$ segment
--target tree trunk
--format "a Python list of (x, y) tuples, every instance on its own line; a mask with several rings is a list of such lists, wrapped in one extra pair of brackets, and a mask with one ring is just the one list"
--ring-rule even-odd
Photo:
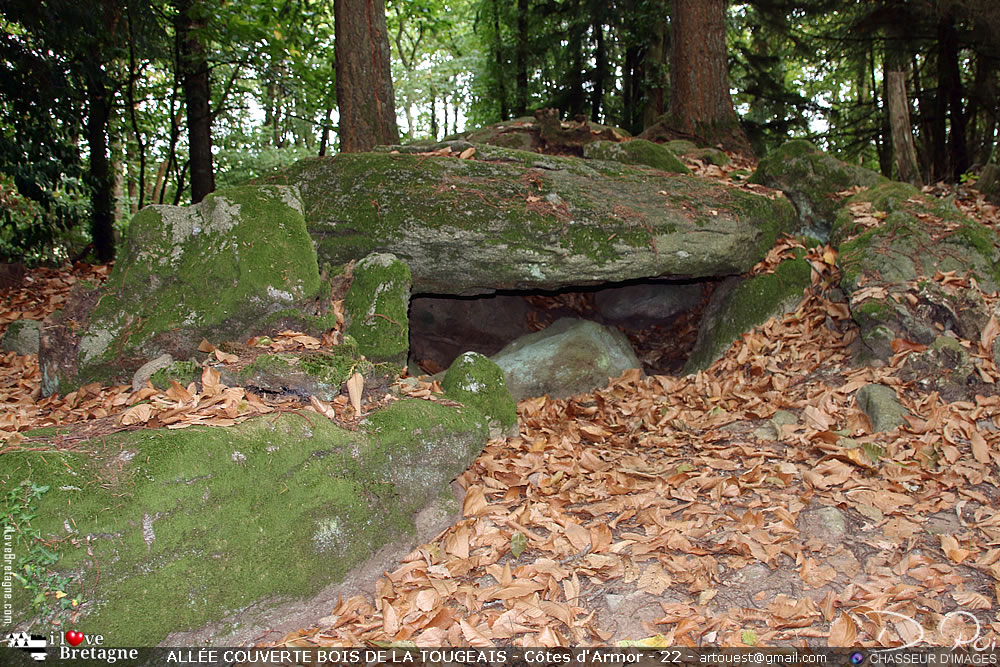
[(568, 118), (572, 118), (583, 112), (584, 104), (583, 71), (583, 47), (584, 25), (579, 21), (571, 23), (568, 33), (568, 54), (570, 62), (568, 76), (568, 86), (565, 110)]
[(886, 46), (885, 70), (886, 82), (886, 105), (889, 118), (893, 149), (899, 180), (909, 183), (918, 187), (922, 184), (913, 137), (913, 132), (909, 110), (909, 99), (907, 94), (905, 64), (902, 35), (895, 30), (891, 30)]
[(521, 117), (527, 115), (528, 95), (527, 56), (528, 42), (528, 0), (517, 0), (517, 40), (515, 56), (516, 74), (516, 84), (515, 107), (513, 111), (514, 117)]
[(113, 201), (114, 219), (116, 223), (125, 220), (128, 214), (128, 204), (125, 193), (125, 183), (126, 179), (123, 143), (119, 134), (112, 134), (109, 138), (109, 150), (111, 158), (111, 170), (113, 174)]
[(430, 102), (430, 129), (432, 140), (437, 142), (438, 129), (438, 125), (436, 109), (436, 94), (433, 85), (430, 90), (431, 99)]
[(196, 0), (174, 0), (178, 14), (175, 18), (175, 33), (177, 42), (178, 66), (184, 91), (189, 139), (191, 194), (192, 203), (198, 203), (215, 189), (211, 131), (212, 121), (210, 108), (211, 90), (208, 64), (205, 57), (205, 51), (198, 32), (203, 26), (202, 22), (197, 16)]
[(154, 204), (163, 204), (163, 193), (165, 188), (170, 159), (168, 158), (162, 161), (158, 167), (155, 181), (149, 199)]
[(645, 101), (642, 111), (642, 129), (651, 127), (666, 111), (665, 93), (667, 82), (666, 66), (668, 50), (668, 39), (667, 24), (665, 19), (660, 19), (654, 28), (651, 42), (642, 60), (641, 70), (643, 79), (641, 84)]
[(607, 59), (604, 47), (604, 37), (602, 21), (596, 17), (592, 24), (595, 48), (594, 54), (595, 62), (591, 103), (591, 121), (595, 123), (600, 122), (604, 91), (604, 83), (607, 73)]
[(493, 43), (494, 57), (496, 69), (496, 94), (498, 102), (500, 120), (504, 121), (508, 120), (510, 116), (507, 104), (506, 92), (506, 88), (504, 84), (504, 66), (503, 45), (500, 24), (500, 15), (499, 0), (492, 0), (491, 5), (492, 9)]
[(941, 115), (947, 106), (949, 114), (949, 143), (950, 153), (948, 163), (950, 170), (944, 175), (957, 181), (968, 168), (968, 161), (965, 132), (966, 126), (962, 102), (963, 93), (959, 69), (959, 53), (958, 38), (953, 7), (939, 20), (938, 33), (939, 109)]
[(334, 0), (335, 26), (336, 89), (340, 113), (339, 131), (341, 152), (371, 151), (376, 145), (398, 143), (399, 139), (394, 98), (384, 0)]
[(906, 73), (900, 69), (893, 68), (886, 71), (887, 83), (887, 103), (893, 148), (899, 180), (912, 184), (918, 187), (922, 185), (913, 138), (906, 87)]
[(332, 108), (327, 106), (321, 130), (321, 135), (318, 153), (318, 156), (322, 157), (326, 155), (327, 153), (330, 129), (330, 124), (332, 117)]
[(726, 23), (726, 0), (675, 0), (673, 4), (672, 39), (670, 70), (670, 102), (665, 125), (669, 130), (710, 143), (721, 143), (725, 149), (751, 154), (750, 146), (741, 128), (730, 96), (727, 62)]
[(442, 96), (443, 118), (443, 137), (448, 136), (449, 120), (449, 109), (447, 93)]
[(90, 230), (96, 256), (102, 264), (114, 260), (115, 252), (113, 226), (114, 218), (114, 178), (108, 153), (108, 141), (107, 130), (111, 112), (110, 99), (110, 92), (105, 86), (102, 74), (96, 64), (87, 69), (86, 80), (89, 107), (87, 123), (88, 146), (90, 154), (89, 167), (92, 213)]
[(920, 61), (916, 54), (911, 53), (910, 71), (914, 89), (913, 94), (918, 104), (918, 113), (916, 119), (918, 130), (919, 146), (918, 155), (922, 157), (921, 164), (922, 175), (925, 182), (933, 181), (933, 164), (932, 160), (933, 152), (933, 99), (929, 92), (921, 82)]
[[(882, 88), (882, 113), (879, 114), (881, 130), (876, 139), (876, 143), (879, 157), (880, 171), (885, 177), (892, 178), (892, 162), (891, 130), (889, 114), (887, 106), (887, 100), (888, 96), (887, 87), (888, 82), (887, 78), (883, 75)], [(874, 92), (876, 88), (873, 84), (873, 93), (875, 104), (875, 108), (878, 109), (878, 103), (877, 94)]]

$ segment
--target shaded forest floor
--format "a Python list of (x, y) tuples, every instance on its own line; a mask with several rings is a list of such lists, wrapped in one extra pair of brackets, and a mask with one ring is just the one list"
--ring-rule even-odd
[[(858, 336), (839, 291), (834, 251), (817, 247), (809, 252), (815, 280), (797, 311), (746, 334), (710, 370), (687, 377), (623, 375), (601, 390), (562, 401), (536, 397), (519, 403), (519, 436), (489, 441), (479, 459), (457, 480), (465, 491), (463, 518), (376, 581), (374, 589), (341, 601), (332, 609), (317, 609), (314, 626), (290, 633), (279, 644), (291, 646), (358, 646), (364, 644), (578, 646), (641, 640), (652, 646), (748, 645), (893, 646), (915, 642), (948, 646), (973, 640), (997, 646), (1000, 627), (1000, 399), (994, 391), (951, 402), (900, 378), (900, 367), (915, 347), (903, 344), (888, 365), (853, 367), (849, 348)], [(126, 428), (232, 423), (256, 413), (312, 409), (349, 426), (358, 422), (345, 395), (331, 404), (272, 402), (229, 387), (243, 409), (196, 385), (168, 390), (89, 386), (63, 397), (41, 398), (37, 357), (4, 353), (0, 359), (0, 452), (36, 446), (23, 432), (39, 426), (78, 424), (57, 446), (71, 448), (83, 438)], [(43, 319), (61, 306), (75, 281), (105, 277), (107, 267), (30, 271), (21, 286), (0, 294), (0, 328), (17, 319)], [(853, 395), (866, 383), (888, 384), (911, 415), (902, 427), (876, 435)], [(1000, 227), (998, 212), (973, 192), (962, 206), (995, 229)], [(436, 385), (418, 381), (397, 389), (412, 396), (434, 399)], [(323, 345), (323, 341), (288, 333), (271, 344), (289, 347)], [(980, 379), (994, 387), (1000, 375), (989, 358), (979, 358)], [(784, 240), (755, 271), (771, 269), (793, 244)], [(368, 395), (363, 413), (390, 398)], [(981, 341), (964, 341), (975, 358)], [(929, 278), (945, 282), (962, 278), (942, 275)]]

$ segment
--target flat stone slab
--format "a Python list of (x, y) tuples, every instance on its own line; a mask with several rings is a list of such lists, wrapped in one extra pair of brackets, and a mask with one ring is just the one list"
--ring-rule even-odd
[(793, 230), (795, 211), (785, 198), (772, 199), (723, 184), (643, 166), (607, 161), (545, 155), (491, 146), (462, 143), (467, 159), (458, 159), (458, 154), (357, 153), (302, 160), (269, 180), (299, 187), (308, 231), (316, 243), (319, 265), (337, 266), (375, 252), (391, 252), (411, 266), (414, 293), (466, 294), (489, 293), (498, 289), (540, 290), (653, 277), (699, 278), (743, 273), (761, 259), (781, 233)]

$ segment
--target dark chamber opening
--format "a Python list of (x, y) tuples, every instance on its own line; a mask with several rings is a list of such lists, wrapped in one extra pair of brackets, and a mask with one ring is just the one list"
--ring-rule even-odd
[(561, 317), (578, 317), (621, 329), (629, 339), (646, 372), (650, 374), (679, 374), (695, 343), (702, 313), (718, 281), (654, 279), (600, 285), (592, 287), (573, 287), (557, 291), (503, 291), (483, 296), (461, 297), (415, 293), (410, 302), (410, 360), (424, 373), (433, 374), (446, 369), (457, 356), (466, 351), (474, 351), (491, 356), (519, 337), (542, 329)]

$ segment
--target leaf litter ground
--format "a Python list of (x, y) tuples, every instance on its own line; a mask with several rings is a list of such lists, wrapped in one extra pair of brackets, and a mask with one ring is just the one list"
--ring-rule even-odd
[[(914, 642), (945, 646), (972, 640), (995, 647), (1000, 631), (1000, 398), (993, 389), (1000, 374), (986, 351), (997, 333), (995, 320), (979, 341), (962, 341), (975, 358), (984, 392), (950, 403), (899, 377), (899, 369), (914, 347), (901, 341), (894, 359), (884, 366), (851, 366), (849, 349), (858, 336), (837, 285), (836, 254), (827, 247), (809, 251), (815, 277), (798, 310), (747, 333), (710, 370), (684, 377), (628, 372), (601, 390), (563, 400), (532, 398), (519, 403), (519, 436), (489, 441), (479, 459), (457, 480), (464, 490), (463, 518), (382, 576), (369, 593), (339, 600), (334, 609), (317, 609), (315, 625), (289, 633), (278, 644), (288, 646), (583, 646), (635, 641), (651, 646), (897, 646)], [(205, 361), (201, 382), (167, 389), (87, 386), (64, 397), (41, 398), (36, 356), (4, 353), (0, 367), (2, 452), (41, 446), (24, 431), (41, 426), (73, 425), (55, 446), (69, 448), (84, 439), (116, 430), (154, 426), (225, 425), (259, 414), (293, 410), (308, 419), (330, 418), (347, 427), (394, 395), (341, 396), (331, 402), (268, 398), (221, 384), (216, 366), (240, 362), (221, 350)], [(67, 270), (36, 270), (3, 296), (0, 327), (16, 319), (43, 319), (61, 306), (75, 281), (106, 277), (107, 268), (78, 266)], [(896, 430), (876, 434), (854, 400), (855, 391), (869, 382), (891, 386), (911, 416)], [(273, 350), (313, 349), (333, 342), (286, 331), (265, 342)], [(440, 401), (440, 386), (413, 378), (396, 387), (396, 393)], [(959, 205), (996, 229), (997, 209), (974, 197)], [(796, 243), (784, 239), (754, 271), (770, 271)], [(960, 276), (936, 275), (943, 287), (963, 280)]]

